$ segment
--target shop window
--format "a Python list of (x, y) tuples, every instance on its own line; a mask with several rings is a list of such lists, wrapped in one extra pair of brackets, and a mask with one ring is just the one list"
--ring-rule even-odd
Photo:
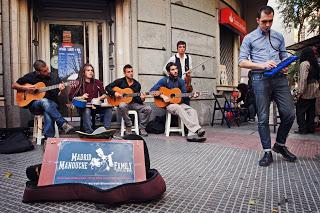
[(226, 74), (228, 85), (232, 85), (233, 81), (233, 41), (234, 43), (233, 35), (234, 33), (226, 27), (220, 25), (220, 64), (225, 66), (226, 68)]

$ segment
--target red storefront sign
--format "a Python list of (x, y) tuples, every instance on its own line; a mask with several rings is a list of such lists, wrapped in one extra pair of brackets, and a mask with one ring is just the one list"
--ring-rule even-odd
[(246, 26), (246, 22), (233, 11), (229, 8), (223, 8), (221, 9), (220, 10), (220, 19), (219, 23), (227, 26), (237, 33), (241, 35), (246, 35), (247, 33)]

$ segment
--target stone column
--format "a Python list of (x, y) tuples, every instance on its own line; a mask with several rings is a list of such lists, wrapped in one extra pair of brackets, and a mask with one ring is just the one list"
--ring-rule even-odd
[(117, 0), (116, 3), (116, 37), (115, 41), (116, 53), (116, 74), (117, 72), (116, 78), (124, 77), (123, 76), (123, 66), (126, 64), (130, 64), (131, 62), (131, 49), (130, 40), (131, 36), (130, 25), (130, 6), (131, 0)]
[(24, 74), (28, 72), (29, 62), (29, 46), (28, 37), (29, 33), (28, 28), (28, 7), (27, 0), (3, 0), (2, 3), (2, 40), (3, 45), (2, 54), (3, 74), (4, 110), (0, 110), (0, 125), (4, 127), (13, 127), (26, 126), (29, 115), (25, 109), (20, 109), (15, 103), (15, 92), (11, 87), (12, 83)]

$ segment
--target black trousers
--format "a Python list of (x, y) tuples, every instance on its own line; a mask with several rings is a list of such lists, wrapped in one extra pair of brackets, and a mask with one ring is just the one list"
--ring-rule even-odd
[(296, 114), (299, 131), (304, 132), (314, 132), (315, 126), (314, 120), (315, 118), (315, 105), (316, 99), (304, 99), (300, 98), (297, 103), (296, 106)]

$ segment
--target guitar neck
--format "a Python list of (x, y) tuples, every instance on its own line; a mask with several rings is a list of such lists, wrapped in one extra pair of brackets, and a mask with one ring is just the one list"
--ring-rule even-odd
[(196, 93), (183, 93), (179, 94), (175, 94), (175, 97), (189, 97), (194, 95)]
[[(132, 94), (127, 94), (124, 96), (128, 97), (132, 97), (141, 96), (142, 93), (130, 93)], [(145, 92), (146, 95), (151, 95), (155, 94), (155, 92)]]
[[(42, 88), (39, 89), (38, 92), (44, 92), (55, 89), (59, 88), (59, 84), (55, 84), (57, 85), (53, 85)], [(66, 86), (70, 85), (69, 84), (69, 82), (65, 82), (61, 83), (64, 84)]]

